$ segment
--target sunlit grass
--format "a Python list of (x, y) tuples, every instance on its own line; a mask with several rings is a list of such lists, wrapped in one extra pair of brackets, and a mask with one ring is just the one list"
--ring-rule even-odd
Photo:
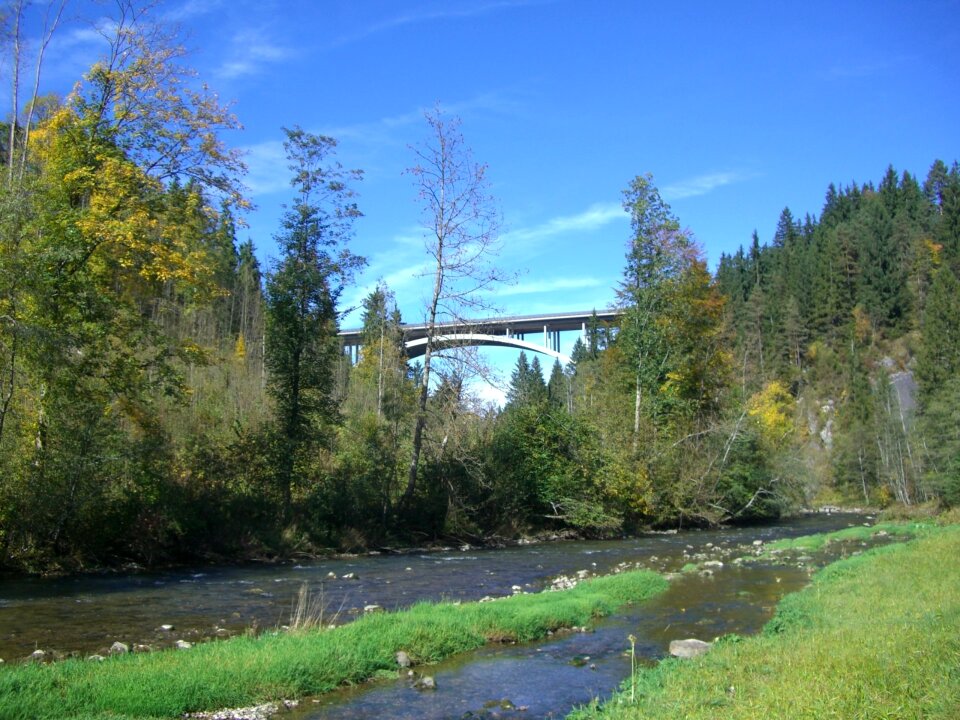
[(0, 719), (81, 718), (174, 718), (190, 711), (246, 706), (271, 700), (323, 693), (345, 684), (361, 682), (397, 668), (395, 653), (403, 649), (417, 664), (434, 662), (459, 652), (474, 649), (490, 641), (525, 641), (545, 636), (548, 631), (588, 624), (592, 619), (610, 613), (627, 603), (645, 600), (666, 589), (668, 582), (654, 572), (638, 571), (584, 581), (571, 590), (514, 596), (487, 603), (421, 603), (401, 612), (371, 614), (333, 630), (310, 630), (237, 638), (198, 645), (188, 650), (118, 656), (101, 663), (71, 660), (44, 666), (24, 665), (0, 669)]
[(786, 597), (762, 635), (749, 638), (732, 638), (718, 642), (708, 654), (692, 661), (668, 660), (637, 673), (632, 690), (637, 700), (631, 703), (629, 689), (602, 706), (574, 712), (572, 718), (609, 720), (649, 718), (716, 719), (829, 718), (844, 719), (951, 719), (960, 717), (960, 528), (923, 527), (919, 538), (906, 544), (888, 545), (836, 563), (817, 574), (811, 587)]
[(913, 537), (923, 533), (935, 526), (933, 522), (913, 522), (907, 523), (890, 521), (881, 522), (871, 526), (859, 525), (836, 531), (792, 538), (785, 538), (768, 543), (764, 547), (765, 552), (774, 551), (800, 550), (805, 551), (818, 551), (835, 542), (868, 541), (879, 533), (900, 537)]

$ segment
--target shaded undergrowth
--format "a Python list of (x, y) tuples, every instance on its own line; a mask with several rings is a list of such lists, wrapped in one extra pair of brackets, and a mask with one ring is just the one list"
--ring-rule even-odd
[(0, 715), (1, 719), (84, 718), (132, 718), (177, 717), (186, 712), (244, 706), (271, 700), (323, 693), (345, 684), (361, 682), (397, 668), (395, 654), (403, 649), (416, 664), (435, 662), (456, 653), (477, 648), (488, 642), (534, 640), (560, 628), (583, 625), (628, 603), (645, 600), (666, 589), (667, 581), (653, 572), (639, 571), (588, 580), (567, 591), (512, 596), (487, 603), (420, 603), (400, 612), (371, 614), (336, 629), (289, 632), (211, 642), (186, 650), (114, 657), (100, 663), (72, 659), (46, 666), (26, 665), (0, 669)]

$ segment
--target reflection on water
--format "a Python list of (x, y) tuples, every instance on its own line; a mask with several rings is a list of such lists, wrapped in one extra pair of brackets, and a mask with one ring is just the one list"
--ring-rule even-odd
[[(234, 634), (252, 626), (273, 628), (286, 622), (298, 589), (305, 581), (315, 595), (321, 593), (332, 620), (349, 621), (364, 605), (375, 604), (392, 610), (422, 599), (476, 600), (484, 596), (510, 595), (515, 584), (529, 591), (539, 590), (554, 576), (584, 570), (602, 573), (621, 563), (638, 563), (662, 571), (676, 570), (710, 543), (715, 549), (839, 528), (863, 521), (860, 516), (821, 515), (774, 526), (647, 536), (619, 541), (550, 543), (495, 550), (467, 549), (433, 553), (376, 556), (280, 565), (207, 568), (174, 572), (58, 578), (7, 578), (0, 581), (0, 658), (13, 659), (26, 656), (36, 648), (85, 654), (104, 650), (115, 640), (164, 648), (180, 638), (194, 640)], [(638, 650), (652, 657), (661, 654), (665, 639), (687, 634), (705, 636), (752, 629), (736, 624), (762, 621), (744, 619), (774, 605), (781, 592), (804, 582), (806, 574), (797, 570), (795, 581), (784, 574), (773, 592), (764, 570), (726, 568), (709, 578), (685, 577), (636, 616), (628, 615), (607, 622), (596, 633), (563, 637), (538, 646), (491, 648), (437, 669), (438, 691), (426, 694), (407, 688), (404, 680), (398, 689), (413, 708), (437, 703), (459, 684), (484, 686), (479, 690), (462, 692), (468, 707), (458, 714), (431, 715), (427, 708), (391, 717), (460, 717), (463, 711), (509, 713), (501, 707), (483, 709), (485, 702), (507, 698), (516, 706), (528, 705), (525, 717), (534, 717), (544, 682), (557, 686), (562, 697), (575, 697), (567, 706), (610, 691), (624, 675), (623, 640), (630, 631), (642, 639)], [(571, 647), (592, 659), (580, 668), (568, 664)], [(468, 680), (484, 668), (494, 675), (486, 681)], [(329, 718), (363, 715), (340, 715), (328, 707)], [(519, 685), (504, 695), (508, 680)], [(375, 687), (368, 701), (385, 688)], [(652, 607), (658, 619), (648, 621)]]

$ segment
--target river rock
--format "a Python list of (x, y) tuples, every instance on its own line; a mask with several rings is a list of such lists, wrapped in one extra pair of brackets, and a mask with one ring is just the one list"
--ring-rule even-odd
[(710, 560), (703, 562), (703, 566), (709, 568), (721, 568), (725, 565), (722, 561), (716, 560)]
[(414, 687), (420, 690), (436, 690), (436, 682), (432, 676), (422, 676), (414, 683)]
[(47, 657), (47, 652), (41, 649), (37, 649), (32, 653), (28, 656), (28, 660), (35, 662), (43, 662)]
[(396, 661), (399, 667), (404, 668), (409, 668), (412, 664), (411, 658), (409, 656), (405, 651), (398, 651), (396, 654)]
[(151, 646), (144, 644), (134, 644), (132, 648), (132, 652), (137, 653), (145, 653), (152, 652), (153, 648)]
[(175, 647), (178, 649), (183, 650), (189, 649), (193, 647), (193, 643), (182, 639), (178, 639), (175, 643)]
[(686, 639), (684, 640), (675, 640), (670, 642), (669, 651), (672, 656), (680, 658), (692, 658), (706, 653), (713, 644), (696, 639)]
[(210, 712), (203, 712), (187, 713), (182, 717), (200, 720), (266, 720), (277, 714), (280, 709), (278, 704), (274, 703), (265, 703), (267, 704), (242, 708), (227, 709)]
[(93, 654), (85, 659), (90, 662), (102, 662), (106, 660), (105, 656), (98, 654)]
[(129, 652), (129, 646), (124, 643), (116, 641), (109, 647), (109, 654), (125, 654)]
[(159, 629), (164, 632), (169, 632), (173, 630), (174, 629), (174, 625), (170, 624), (164, 624), (159, 627)]
[(357, 579), (357, 577), (356, 573), (352, 572), (343, 575), (341, 579), (348, 580), (353, 580)]
[(370, 605), (365, 605), (363, 609), (364, 613), (375, 613), (383, 611), (383, 607), (379, 605), (375, 604), (368, 604)]

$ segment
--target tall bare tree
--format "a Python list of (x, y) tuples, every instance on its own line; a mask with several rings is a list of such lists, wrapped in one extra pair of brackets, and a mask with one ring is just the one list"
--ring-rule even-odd
[(411, 457), (406, 488), (400, 502), (402, 507), (411, 503), (415, 491), (425, 428), (432, 364), (440, 344), (441, 324), (453, 322), (463, 323), (469, 315), (488, 308), (487, 291), (503, 279), (503, 274), (492, 264), (500, 248), (499, 238), (500, 216), (498, 206), (489, 191), (486, 164), (476, 162), (460, 131), (460, 119), (446, 116), (439, 107), (424, 115), (430, 132), (425, 142), (412, 148), (417, 162), (408, 171), (414, 178), (422, 208), (426, 251), (432, 261), (433, 287), (425, 308), (426, 344), (419, 390)]
[[(29, 4), (23, 0), (16, 0), (8, 4), (5, 15), (0, 15), (0, 26), (6, 21), (12, 24), (7, 33), (11, 49), (10, 63), (11, 69), (11, 111), (7, 152), (8, 180), (12, 185), (14, 178), (14, 168), (19, 162), (18, 179), (22, 180), (26, 165), (28, 141), (34, 116), (40, 96), (39, 91), (43, 64), (46, 51), (61, 21), (68, 0), (51, 0), (47, 4), (43, 19), (43, 25), (35, 55), (34, 81), (30, 98), (26, 106), (26, 118), (20, 128), (20, 96), (21, 74), (24, 58), (23, 15)], [(16, 159), (18, 144), (20, 158)]]

